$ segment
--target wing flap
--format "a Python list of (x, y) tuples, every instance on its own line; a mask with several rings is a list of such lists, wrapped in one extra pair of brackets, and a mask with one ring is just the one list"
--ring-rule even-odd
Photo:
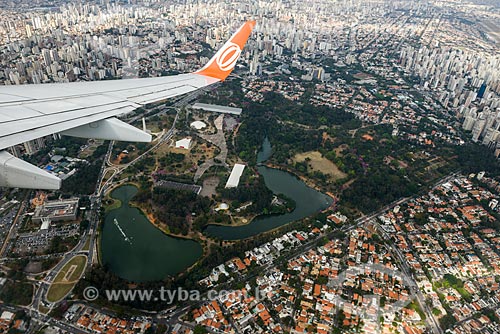
[[(73, 115), (67, 115), (63, 118), (58, 115), (45, 115), (43, 120), (35, 121), (28, 123), (22, 122), (16, 125), (23, 126), (23, 130), (17, 131), (4, 136), (0, 137), (0, 150), (7, 148), (14, 145), (38, 138), (56, 133), (86, 124), (133, 111), (137, 107), (128, 105), (124, 105), (122, 106), (117, 106), (114, 108), (93, 108), (94, 113), (82, 115), (81, 113), (75, 111)], [(0, 125), (0, 133), (12, 125), (8, 123)]]
[[(44, 115), (39, 112), (29, 108), (19, 108), (8, 106), (4, 107), (0, 107), (0, 124), (12, 122), (22, 120), (28, 120), (35, 117)], [(0, 131), (0, 138), (3, 133)]]
[[(18, 133), (42, 127), (67, 121), (86, 117), (113, 110), (119, 110), (124, 107), (130, 106), (131, 107), (136, 107), (127, 102), (116, 103), (110, 104), (71, 110), (50, 113), (37, 116), (26, 119), (17, 120), (6, 122), (0, 124), (0, 133), (11, 134)], [(24, 106), (18, 110), (20, 113), (25, 111), (26, 108), (31, 108), (28, 106)]]
[(21, 106), (26, 107), (39, 112), (46, 115), (55, 114), (96, 107), (110, 105), (117, 103), (116, 99), (109, 97), (101, 95), (93, 95), (92, 98), (84, 97), (79, 97), (68, 99), (60, 100), (44, 101), (36, 103), (22, 104)]

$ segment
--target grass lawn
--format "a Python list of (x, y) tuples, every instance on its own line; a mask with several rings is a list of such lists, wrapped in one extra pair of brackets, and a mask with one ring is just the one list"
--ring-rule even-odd
[(78, 281), (85, 268), (87, 261), (87, 256), (79, 255), (74, 257), (60, 270), (51, 286), (50, 287), (47, 293), (47, 300), (50, 302), (57, 302), (63, 298), (71, 291)]
[(115, 209), (118, 209), (122, 204), (120, 200), (113, 198), (109, 197), (105, 199), (107, 200), (114, 201), (110, 204), (108, 205), (105, 205), (105, 213), (107, 213)]
[(316, 151), (307, 152), (296, 154), (294, 158), (294, 162), (304, 162), (307, 158), (311, 160), (309, 160), (308, 164), (314, 171), (318, 171), (326, 175), (330, 175), (330, 179), (335, 180), (345, 178), (347, 175), (340, 170), (333, 162), (322, 156), (320, 152)]

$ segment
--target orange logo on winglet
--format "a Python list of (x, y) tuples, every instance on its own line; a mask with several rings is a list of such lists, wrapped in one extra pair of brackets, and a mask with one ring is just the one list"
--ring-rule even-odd
[(233, 69), (252, 31), (252, 30), (256, 23), (255, 21), (248, 21), (239, 28), (233, 35), (205, 66), (198, 71), (194, 72), (194, 73), (218, 79), (224, 81)]

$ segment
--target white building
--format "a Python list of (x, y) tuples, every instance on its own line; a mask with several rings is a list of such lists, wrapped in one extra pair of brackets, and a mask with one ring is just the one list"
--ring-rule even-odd
[(200, 121), (195, 121), (190, 124), (191, 128), (193, 128), (197, 130), (200, 130), (206, 127), (207, 126), (204, 122)]
[(236, 108), (225, 106), (209, 104), (200, 103), (196, 103), (190, 108), (195, 109), (199, 109), (207, 111), (222, 113), (237, 115), (239, 115), (243, 112), (241, 108)]
[(191, 138), (183, 138), (183, 139), (176, 141), (175, 146), (177, 148), (185, 149), (189, 149), (191, 145)]
[(240, 179), (245, 167), (245, 165), (239, 164), (235, 164), (232, 170), (228, 180), (226, 184), (225, 188), (230, 188), (237, 187), (239, 183)]
[(7, 311), (3, 311), (0, 317), (0, 319), (8, 321), (12, 321), (13, 320), (15, 315), (14, 314), (14, 313)]
[[(42, 205), (37, 206), (34, 213), (32, 220), (34, 222), (52, 221), (71, 221), (76, 220), (79, 200), (78, 198), (70, 198), (70, 199), (51, 201), (47, 201)], [(48, 223), (46, 223), (44, 227), (48, 228)]]

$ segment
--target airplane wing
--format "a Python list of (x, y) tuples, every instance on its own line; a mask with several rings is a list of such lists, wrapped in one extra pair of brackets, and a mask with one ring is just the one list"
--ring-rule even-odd
[(151, 135), (115, 118), (146, 104), (158, 102), (187, 93), (226, 79), (233, 69), (256, 22), (251, 20), (242, 25), (203, 68), (193, 73), (163, 77), (104, 81), (30, 85), (0, 86), (0, 186), (45, 189), (60, 189), (60, 179), (3, 151), (8, 147), (55, 133), (86, 138), (147, 142), (151, 141)]

